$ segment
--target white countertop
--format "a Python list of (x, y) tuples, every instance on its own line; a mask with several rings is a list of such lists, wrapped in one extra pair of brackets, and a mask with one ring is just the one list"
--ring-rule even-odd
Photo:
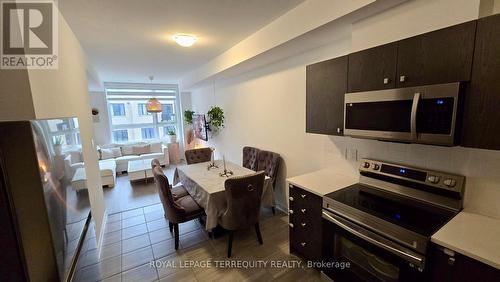
[(322, 197), (327, 194), (354, 184), (358, 182), (358, 177), (351, 176), (337, 172), (334, 168), (328, 168), (317, 171), (289, 178), (286, 178), (288, 182), (305, 190), (315, 194)]
[(461, 212), (436, 233), (432, 236), (431, 241), (444, 247), (470, 257), (496, 268), (500, 270), (500, 220), (482, 215), (466, 212)]

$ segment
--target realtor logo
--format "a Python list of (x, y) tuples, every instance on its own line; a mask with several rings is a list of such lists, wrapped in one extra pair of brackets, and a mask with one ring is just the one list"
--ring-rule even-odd
[(3, 1), (1, 4), (1, 10), (2, 20), (1, 24), (2, 36), (0, 68), (5, 69), (56, 69), (58, 65), (57, 58), (57, 10), (53, 1)]

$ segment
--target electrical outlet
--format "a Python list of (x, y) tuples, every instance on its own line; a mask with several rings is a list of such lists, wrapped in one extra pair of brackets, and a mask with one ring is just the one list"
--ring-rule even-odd
[(353, 161), (358, 161), (358, 153), (357, 149), (353, 148), (348, 148), (347, 151), (347, 159)]

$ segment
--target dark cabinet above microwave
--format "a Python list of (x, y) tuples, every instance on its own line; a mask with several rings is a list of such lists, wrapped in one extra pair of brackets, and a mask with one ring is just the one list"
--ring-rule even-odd
[(397, 55), (397, 69), (396, 88), (424, 85), (457, 82), (470, 80), (471, 71), (474, 47), (474, 41), (476, 26), (476, 21), (472, 21), (431, 32), (399, 41)]
[(348, 92), (356, 92), (372, 90), (378, 90), (395, 88), (396, 65), (397, 51), (397, 42), (388, 44), (365, 50), (350, 54), (349, 56), (348, 79)]

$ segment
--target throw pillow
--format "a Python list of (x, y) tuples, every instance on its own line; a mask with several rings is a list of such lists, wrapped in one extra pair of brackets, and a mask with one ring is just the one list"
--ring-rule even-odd
[(78, 163), (83, 161), (82, 159), (82, 155), (80, 151), (68, 151), (70, 152), (66, 152), (70, 155), (71, 155), (71, 161), (74, 165), (74, 163)]
[(153, 153), (161, 153), (162, 151), (162, 143), (160, 142), (154, 142), (156, 143), (151, 143), (150, 146), (150, 152)]
[(133, 146), (127, 146), (123, 145), (125, 146), (121, 146), (121, 152), (123, 156), (129, 155), (133, 155), (134, 154), (133, 150)]
[(150, 145), (148, 144), (149, 145), (133, 146), (133, 154), (136, 155), (149, 154), (151, 152), (150, 149)]
[(121, 157), (122, 155), (121, 149), (118, 147), (114, 148), (110, 148), (111, 152), (112, 150), (113, 158)]
[(113, 148), (108, 148), (110, 149), (101, 149), (101, 158), (102, 160), (114, 158), (114, 155)]

